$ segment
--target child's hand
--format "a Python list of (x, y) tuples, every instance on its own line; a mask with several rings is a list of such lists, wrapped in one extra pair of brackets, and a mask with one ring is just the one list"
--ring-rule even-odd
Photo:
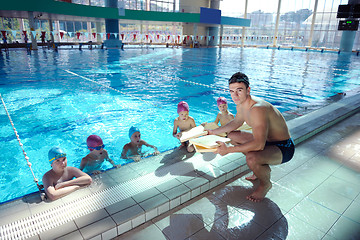
[(157, 148), (158, 147), (154, 147), (154, 151), (153, 155), (157, 155), (160, 154), (160, 153)]
[(176, 134), (175, 133), (175, 137), (180, 140), (182, 133), (180, 132)]
[(93, 175), (97, 175), (101, 173), (101, 171), (100, 170), (96, 170), (92, 172)]
[(57, 190), (61, 188), (64, 187), (63, 184), (64, 186), (63, 182), (59, 182), (61, 183), (58, 183), (53, 187)]
[(208, 123), (206, 122), (200, 124), (204, 127), (206, 127), (204, 126)]
[(136, 155), (136, 156), (129, 157), (132, 159), (136, 162), (139, 162), (141, 158), (141, 156), (140, 155)]

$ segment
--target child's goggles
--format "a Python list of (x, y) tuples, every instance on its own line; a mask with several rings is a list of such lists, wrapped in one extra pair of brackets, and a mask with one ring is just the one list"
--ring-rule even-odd
[(88, 146), (88, 148), (95, 149), (96, 150), (100, 150), (104, 148), (105, 147), (104, 143), (103, 145), (100, 145), (96, 147), (92, 147)]

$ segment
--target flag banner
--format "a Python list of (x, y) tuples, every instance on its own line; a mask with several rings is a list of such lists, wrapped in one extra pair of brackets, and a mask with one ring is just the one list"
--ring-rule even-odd
[(5, 38), (7, 38), (6, 33), (7, 35), (7, 31), (3, 30), (1, 32), (3, 36), (3, 38), (7, 39)]

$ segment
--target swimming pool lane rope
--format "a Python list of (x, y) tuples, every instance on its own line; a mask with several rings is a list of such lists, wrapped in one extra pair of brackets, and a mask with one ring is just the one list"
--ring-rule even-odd
[(37, 178), (36, 178), (34, 173), (32, 169), (32, 164), (29, 160), (29, 158), (26, 153), (21, 142), (21, 140), (18, 133), (16, 129), (9, 113), (6, 106), (4, 101), (0, 93), (0, 96), (2, 103), (7, 115), (9, 120), (11, 124), (20, 147), (21, 147), (22, 150), (26, 161), (27, 161), (27, 165), (28, 165), (31, 172), (33, 176), (35, 182), (41, 194), (41, 198), (43, 199), (43, 194), (41, 191), (42, 187), (43, 188), (38, 182), (39, 182)]
[(204, 84), (191, 81), (182, 79), (178, 77), (171, 77), (160, 74), (158, 74), (158, 76), (169, 79), (174, 80), (175, 80), (187, 83), (194, 85), (200, 86), (208, 88), (211, 88), (223, 91), (228, 91), (227, 89), (220, 87), (208, 85)]
[(69, 70), (63, 70), (71, 74), (79, 77), (83, 79), (97, 84), (109, 89), (113, 90), (117, 92), (131, 97), (146, 103), (149, 104), (154, 105), (156, 107), (161, 109), (162, 108), (161, 106), (145, 100), (138, 97), (124, 92), (114, 88), (102, 83), (96, 81), (86, 77), (80, 75)]

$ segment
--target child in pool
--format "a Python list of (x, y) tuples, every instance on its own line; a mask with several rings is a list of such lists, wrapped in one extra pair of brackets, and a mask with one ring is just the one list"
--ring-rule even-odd
[(142, 156), (143, 158), (143, 155), (141, 151), (142, 146), (144, 145), (148, 147), (150, 147), (154, 149), (154, 151), (153, 155), (157, 155), (160, 153), (156, 147), (147, 143), (147, 142), (141, 139), (141, 137), (140, 130), (136, 127), (132, 126), (129, 130), (129, 134), (130, 142), (124, 145), (121, 155), (121, 158), (126, 159), (132, 159), (137, 162), (138, 160), (139, 162)]
[(235, 118), (233, 114), (228, 110), (227, 99), (224, 97), (219, 97), (217, 100), (217, 104), (218, 108), (220, 111), (217, 115), (217, 116), (214, 122), (217, 126), (220, 121), (220, 125), (223, 126), (227, 124), (227, 123), (231, 121)]
[(45, 173), (42, 180), (47, 198), (51, 200), (55, 200), (75, 191), (81, 187), (91, 184), (92, 179), (89, 175), (74, 167), (67, 166), (67, 162), (66, 153), (59, 147), (53, 147), (48, 153), (48, 158), (51, 165), (52, 169)]
[[(178, 139), (182, 138), (181, 137), (182, 132), (187, 131), (197, 126), (196, 125), (194, 119), (195, 118), (190, 117), (189, 114), (189, 105), (184, 101), (182, 101), (178, 103), (177, 112), (179, 116), (174, 121), (173, 136), (177, 138)], [(188, 140), (187, 142), (182, 143), (180, 147), (186, 146), (188, 152), (192, 152), (195, 150), (193, 145), (189, 144)], [(177, 132), (177, 131), (179, 127), (180, 132)]]
[[(234, 116), (228, 109), (227, 101), (225, 97), (219, 97), (217, 100), (217, 104), (218, 108), (220, 111), (217, 115), (217, 116), (214, 122), (206, 123), (207, 122), (203, 123), (202, 124), (206, 130), (211, 130), (215, 129), (219, 127), (219, 123), (220, 121), (220, 126), (224, 126), (235, 118)], [(219, 136), (226, 137), (227, 134), (225, 133), (221, 133), (223, 134), (219, 134)]]
[(87, 139), (87, 144), (88, 148), (91, 152), (81, 160), (80, 166), (80, 170), (86, 169), (85, 170), (85, 172), (96, 174), (98, 174), (102, 171), (98, 170), (102, 167), (101, 166), (105, 160), (109, 161), (113, 166), (114, 167), (118, 168), (122, 165), (116, 165), (113, 160), (109, 158), (108, 153), (104, 148), (105, 146), (102, 140), (99, 136), (95, 135), (90, 135)]

